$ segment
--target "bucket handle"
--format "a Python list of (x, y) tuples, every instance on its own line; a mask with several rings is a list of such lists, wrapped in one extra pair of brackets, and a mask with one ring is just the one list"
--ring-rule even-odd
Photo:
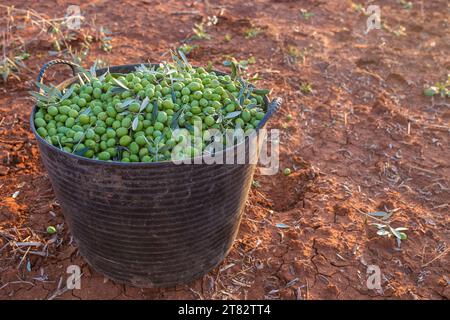
[(282, 103), (282, 98), (278, 97), (275, 97), (269, 104), (267, 110), (267, 112), (261, 121), (259, 125), (261, 126), (259, 127), (263, 127), (266, 123), (274, 114), (280, 107)]
[[(60, 59), (56, 59), (48, 62), (43, 65), (40, 70), (37, 78), (37, 82), (43, 84), (44, 79), (46, 71), (51, 67), (58, 64), (65, 64), (71, 67), (74, 77), (78, 74), (80, 66), (72, 62), (65, 60)], [(41, 93), (42, 89), (40, 89)]]

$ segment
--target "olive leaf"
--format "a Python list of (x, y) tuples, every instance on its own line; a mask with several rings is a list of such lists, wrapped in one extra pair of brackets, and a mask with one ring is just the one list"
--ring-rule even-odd
[(57, 134), (56, 138), (60, 149), (62, 150), (63, 148), (60, 141), (60, 138)]
[(36, 82), (36, 84), (48, 98), (49, 101), (51, 99), (49, 98), (55, 97), (59, 99), (60, 99), (62, 95), (60, 91), (57, 87), (50, 85), (52, 86), (48, 86), (42, 83), (38, 82)]
[(36, 86), (41, 90), (38, 91), (44, 93), (42, 94), (46, 94), (48, 95), (51, 90), (51, 88), (42, 83), (39, 82), (35, 82)]
[(136, 101), (136, 99), (130, 98), (127, 99), (122, 103), (123, 107), (127, 107), (132, 103)]
[(166, 75), (169, 75), (169, 77), (171, 84), (171, 98), (173, 103), (176, 103), (176, 97), (175, 92), (173, 88), (174, 81), (172, 77), (172, 73), (174, 73), (178, 70), (172, 69), (170, 70), (169, 66), (166, 62), (164, 65), (164, 69), (166, 70)]
[(180, 108), (173, 116), (171, 124), (171, 129), (174, 130), (178, 128), (179, 128), (178, 122), (179, 118), (183, 112), (185, 110), (182, 108)]
[(185, 64), (186, 67), (191, 67), (191, 66), (187, 59), (185, 55), (182, 51), (183, 50), (178, 50), (178, 52), (180, 56)]
[(235, 111), (227, 114), (224, 118), (225, 119), (231, 119), (236, 117), (240, 115), (242, 111), (238, 110), (240, 111)]
[(88, 70), (81, 66), (77, 66), (79, 67), (77, 68), (79, 72), (79, 73), (83, 73), (87, 74), (88, 72)]
[(407, 238), (407, 237), (406, 233), (400, 231), (404, 231), (408, 230), (407, 228), (403, 227), (399, 227), (394, 229), (398, 235), (396, 233), (395, 236), (396, 236), (398, 240), (406, 240)]
[(156, 155), (158, 151), (157, 148), (156, 148), (151, 145), (150, 146), (149, 144), (148, 149), (150, 153), (155, 155), (155, 153)]
[(121, 81), (115, 78), (113, 78), (113, 81), (121, 87), (126, 90), (129, 90), (129, 88), (124, 85)]
[(172, 102), (175, 103), (176, 103), (176, 97), (175, 92), (173, 88), (173, 84), (172, 83), (171, 90), (171, 94)]
[[(389, 222), (386, 222), (386, 224), (380, 223), (371, 223), (370, 225), (376, 226), (378, 228), (377, 233), (378, 235), (383, 236), (391, 237), (392, 235), (396, 237), (398, 248), (400, 248), (402, 240), (406, 240), (407, 236), (403, 231), (409, 230), (407, 228), (403, 227), (394, 228), (390, 226)], [(388, 219), (394, 212), (372, 212), (366, 214), (366, 216), (376, 220), (383, 221)]]
[(262, 80), (262, 79), (257, 73), (253, 75), (254, 76), (249, 79), (247, 79), (247, 81), (252, 82), (260, 80)]
[(120, 87), (111, 87), (110, 92), (116, 94), (116, 93), (119, 94), (128, 90), (125, 89)]
[(150, 71), (147, 66), (143, 65), (145, 64), (141, 64), (137, 67), (135, 67), (135, 70), (139, 72), (146, 73), (148, 73)]
[(72, 153), (79, 156), (83, 156), (85, 152), (89, 150), (89, 148), (87, 147), (85, 147), (81, 149), (74, 152)]
[(250, 85), (249, 83), (247, 92), (245, 98), (245, 99), (249, 99), (254, 89), (255, 89), (253, 85), (251, 83)]
[(188, 122), (187, 121), (184, 125), (187, 130), (191, 132), (194, 132), (194, 127)]
[(33, 96), (38, 101), (46, 102), (48, 101), (48, 97), (37, 92), (29, 91), (29, 94)]
[(106, 78), (106, 77), (109, 73), (109, 66), (107, 70), (107, 71), (98, 78), (99, 81), (103, 82)]
[(166, 71), (165, 75), (169, 75), (170, 76), (172, 74), (177, 72), (177, 70), (175, 69), (170, 69), (166, 64), (165, 66), (167, 69), (167, 73)]
[(393, 235), (399, 239), (401, 239), (401, 236), (399, 232), (395, 229), (390, 226), (389, 225), (389, 230), (391, 231)]
[(379, 229), (377, 232), (378, 235), (383, 236), (388, 236), (390, 234), (387, 230), (383, 229)]
[(152, 149), (154, 150), (150, 150), (150, 149), (148, 150), (152, 152), (156, 155), (154, 156), (158, 156), (159, 151), (160, 151), (159, 147), (159, 143), (160, 143), (163, 137), (162, 135), (159, 136), (154, 139), (154, 146), (156, 147)]
[[(40, 90), (39, 92), (29, 92), (36, 100), (37, 102), (41, 102), (48, 106), (53, 105), (58, 105), (58, 103), (64, 100), (72, 94), (73, 90), (74, 89), (68, 89), (68, 91), (64, 97), (61, 92), (57, 87), (53, 86), (48, 86), (44, 84), (37, 82), (36, 83), (36, 84)], [(52, 98), (55, 98), (55, 100), (51, 101)]]
[(145, 97), (140, 106), (139, 113), (143, 111), (146, 108), (150, 101), (148, 97)]
[(96, 60), (92, 66), (91, 66), (89, 71), (91, 76), (91, 77), (96, 78), (97, 74), (96, 75), (97, 63), (98, 61)]
[(166, 145), (164, 145), (164, 146), (158, 149), (158, 151), (159, 153), (164, 152), (170, 149), (170, 147)]
[[(233, 94), (232, 94), (228, 91), (226, 91), (227, 94), (229, 98), (235, 102), (236, 104), (236, 105), (240, 106), (239, 102)], [(221, 109), (225, 109), (227, 107), (225, 106)]]
[(373, 212), (367, 213), (371, 216), (384, 218), (382, 217), (384, 217), (388, 214), (387, 213), (382, 211), (377, 211), (379, 212)]
[(206, 67), (206, 71), (211, 72), (213, 68), (213, 65), (211, 61), (208, 61), (208, 63)]
[(65, 92), (62, 96), (60, 100), (61, 101), (63, 101), (67, 99), (71, 96), (74, 91), (74, 86), (71, 87), (65, 91)]
[(387, 225), (377, 223), (373, 223), (370, 225), (373, 225), (380, 229), (383, 228), (387, 227)]
[(133, 120), (132, 125), (132, 130), (135, 131), (136, 131), (137, 128), (139, 123), (139, 114), (137, 114)]
[(174, 61), (175, 61), (179, 69), (181, 70), (185, 68), (185, 66), (181, 60), (176, 56), (172, 50), (170, 50), (173, 62)]
[(156, 121), (158, 113), (158, 101), (156, 100), (155, 99), (153, 108), (152, 113), (152, 123), (154, 124)]
[[(148, 150), (150, 151), (151, 145), (152, 145), (150, 141), (149, 141), (145, 135), (143, 136), (148, 146)], [(152, 143), (153, 141), (150, 137), (150, 140), (152, 140)]]
[(159, 136), (157, 136), (154, 141), (157, 146), (161, 141), (163, 138), (163, 136), (161, 135)]
[(391, 217), (392, 213), (390, 213), (382, 211), (378, 211), (376, 212), (372, 212), (368, 213), (368, 215), (373, 217), (377, 217), (383, 220), (386, 220)]
[(84, 114), (89, 115), (91, 111), (91, 109), (89, 106), (88, 108), (84, 110), (84, 111), (80, 113), (80, 115)]
[(235, 63), (233, 63), (231, 64), (231, 68), (232, 72), (231, 73), (232, 79), (236, 79), (238, 72), (237, 73), (237, 68)]
[(113, 158), (113, 160), (117, 160), (117, 161), (122, 159), (123, 152), (124, 150), (129, 152), (130, 151), (127, 147), (121, 146), (120, 145), (116, 147), (117, 152), (117, 156)]
[(233, 60), (231, 61), (225, 61), (223, 62), (224, 66), (232, 68), (231, 69), (231, 78), (235, 80), (238, 74), (238, 70), (237, 63), (233, 57)]
[(239, 81), (241, 84), (241, 88), (238, 95), (237, 100), (242, 107), (244, 100), (244, 93), (246, 89), (246, 85), (245, 82), (242, 81), (242, 79), (239, 79)]

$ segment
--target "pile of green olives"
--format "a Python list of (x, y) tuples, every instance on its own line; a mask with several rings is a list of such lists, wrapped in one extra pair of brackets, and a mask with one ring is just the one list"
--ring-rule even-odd
[(203, 131), (212, 128), (221, 130), (240, 128), (246, 133), (258, 127), (266, 112), (262, 93), (238, 79), (234, 79), (229, 75), (219, 75), (202, 67), (181, 69), (167, 63), (153, 67), (141, 66), (131, 73), (121, 74), (107, 72), (99, 77), (92, 75), (79, 76), (77, 82), (60, 91), (54, 87), (44, 87), (40, 94), (35, 94), (38, 108), (34, 118), (34, 123), (38, 134), (51, 144), (66, 152), (89, 158), (107, 161), (136, 162), (153, 162), (170, 160), (174, 148), (181, 157), (191, 157), (202, 154), (209, 142), (206, 138), (201, 141), (180, 147), (179, 140), (173, 136), (174, 130), (182, 128), (192, 131), (194, 124), (200, 123)]

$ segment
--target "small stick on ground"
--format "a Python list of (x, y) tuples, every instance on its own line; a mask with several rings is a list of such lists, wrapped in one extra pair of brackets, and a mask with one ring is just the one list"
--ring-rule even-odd
[(196, 295), (197, 295), (200, 300), (204, 300), (203, 296), (201, 296), (203, 295), (193, 289), (189, 287), (188, 288), (189, 290)]
[(450, 249), (450, 247), (448, 248), (444, 251), (438, 255), (430, 261), (429, 262), (422, 265), (422, 269), (423, 268), (429, 265), (433, 262), (439, 259), (445, 255)]
[(59, 280), (57, 288), (53, 294), (48, 298), (48, 300), (52, 300), (68, 291), (68, 290), (67, 286), (64, 286), (64, 288), (61, 288), (63, 280), (63, 279), (62, 275)]
[(199, 15), (199, 11), (195, 10), (191, 11), (181, 11), (173, 12), (172, 15)]
[(414, 169), (420, 171), (431, 174), (436, 175), (436, 172), (431, 170), (426, 169), (416, 166), (409, 164), (406, 165), (411, 169)]
[(11, 281), (13, 282), (9, 282), (4, 285), (0, 287), (0, 290), (4, 289), (6, 287), (11, 284), (28, 284), (34, 286), (36, 285), (31, 282), (25, 281)]
[(30, 252), (31, 248), (32, 247), (28, 247), (27, 251), (25, 252), (20, 261), (18, 265), (17, 269), (20, 269), (20, 267), (28, 254)]

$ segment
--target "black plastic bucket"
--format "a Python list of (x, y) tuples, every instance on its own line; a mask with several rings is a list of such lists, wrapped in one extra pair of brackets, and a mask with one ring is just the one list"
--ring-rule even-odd
[[(108, 162), (85, 158), (64, 152), (48, 143), (37, 134), (33, 117), (38, 107), (34, 107), (30, 120), (32, 130), (36, 137), (42, 160), (50, 178), (53, 188), (71, 232), (79, 248), (81, 254), (94, 269), (117, 281), (141, 287), (162, 287), (186, 283), (204, 275), (222, 261), (229, 251), (237, 233), (255, 168), (255, 164), (175, 164), (170, 161), (151, 163), (132, 163)], [(268, 113), (261, 123), (261, 128), (280, 105), (282, 99), (275, 99), (269, 104), (265, 97)], [(70, 65), (75, 73), (77, 67), (68, 61), (56, 60), (43, 65), (37, 81), (42, 82), (45, 72), (50, 66), (61, 63)], [(110, 67), (111, 72), (127, 73), (133, 71), (136, 65)], [(72, 82), (64, 81), (62, 87)], [(107, 70), (99, 69), (99, 75)]]

